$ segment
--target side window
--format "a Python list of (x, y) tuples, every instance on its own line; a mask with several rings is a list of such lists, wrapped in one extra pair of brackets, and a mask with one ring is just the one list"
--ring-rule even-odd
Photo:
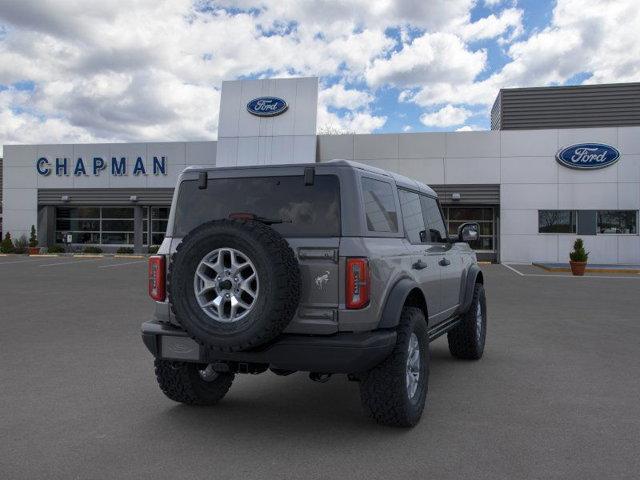
[(369, 230), (375, 232), (385, 232), (394, 233), (398, 231), (398, 222), (394, 196), (392, 187), (389, 183), (369, 178), (362, 178), (362, 183), (365, 211), (367, 225)]
[(431, 197), (420, 195), (425, 224), (427, 225), (427, 237), (429, 243), (442, 243), (447, 241), (447, 235), (444, 222), (437, 201)]
[(399, 196), (405, 231), (409, 241), (413, 244), (417, 244), (424, 243), (426, 239), (425, 226), (425, 221), (422, 212), (421, 204), (419, 195), (415, 193), (399, 189)]

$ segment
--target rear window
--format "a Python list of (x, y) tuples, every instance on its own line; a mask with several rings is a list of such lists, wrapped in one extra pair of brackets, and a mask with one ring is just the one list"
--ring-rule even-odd
[(398, 222), (396, 210), (395, 200), (392, 187), (389, 183), (369, 178), (362, 178), (362, 186), (364, 199), (365, 213), (368, 230), (374, 232), (388, 232), (392, 233), (398, 231)]
[(270, 224), (272, 228), (286, 237), (300, 237), (304, 236), (329, 237), (340, 235), (340, 210), (339, 179), (334, 175), (316, 175), (313, 185), (305, 186), (303, 176), (209, 179), (207, 189), (199, 189), (197, 180), (183, 181), (180, 186), (176, 208), (174, 226), (174, 236), (182, 237), (201, 224), (212, 220), (229, 218), (230, 213), (249, 213), (266, 219), (283, 222)]

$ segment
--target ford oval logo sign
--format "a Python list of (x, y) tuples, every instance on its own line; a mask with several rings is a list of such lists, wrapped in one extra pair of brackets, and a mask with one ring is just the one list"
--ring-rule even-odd
[(586, 143), (569, 146), (563, 149), (558, 152), (556, 158), (559, 163), (570, 168), (591, 170), (603, 168), (611, 165), (618, 161), (620, 154), (617, 149), (608, 145), (596, 143)]
[(276, 116), (285, 112), (288, 107), (287, 103), (283, 99), (276, 97), (260, 97), (250, 101), (247, 105), (248, 112), (254, 115), (266, 117), (267, 116)]

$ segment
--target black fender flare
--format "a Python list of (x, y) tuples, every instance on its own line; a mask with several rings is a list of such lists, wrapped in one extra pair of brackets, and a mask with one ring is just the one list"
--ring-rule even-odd
[(422, 292), (419, 286), (414, 280), (405, 277), (399, 280), (392, 288), (386, 299), (381, 318), (378, 324), (378, 328), (394, 328), (398, 325), (402, 309), (409, 295), (414, 289), (418, 289)]
[(466, 278), (463, 282), (461, 294), (461, 301), (459, 311), (462, 314), (467, 312), (470, 306), (472, 301), (475, 283), (484, 283), (482, 272), (478, 265), (474, 263), (469, 268), (466, 274)]

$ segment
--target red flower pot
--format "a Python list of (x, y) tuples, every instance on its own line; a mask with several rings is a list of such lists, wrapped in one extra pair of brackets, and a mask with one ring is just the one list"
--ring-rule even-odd
[(575, 276), (583, 276), (586, 268), (587, 262), (570, 261), (570, 265), (572, 273)]

